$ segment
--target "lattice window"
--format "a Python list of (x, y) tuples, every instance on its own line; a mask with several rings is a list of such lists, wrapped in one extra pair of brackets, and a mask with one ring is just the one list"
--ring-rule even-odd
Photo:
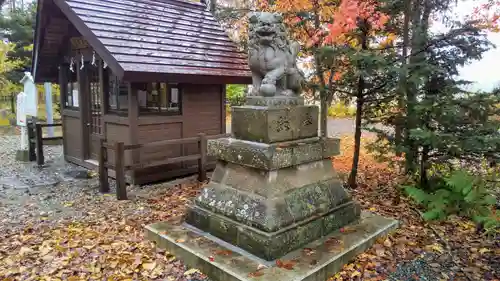
[(102, 134), (102, 125), (101, 121), (102, 113), (101, 109), (102, 105), (102, 94), (100, 86), (99, 75), (99, 71), (98, 67), (90, 64), (86, 66), (89, 72), (88, 73), (90, 96), (90, 130), (92, 134)]
[(67, 85), (64, 99), (65, 101), (64, 107), (66, 108), (73, 109), (77, 109), (79, 106), (79, 92), (77, 77), (77, 73), (78, 69), (73, 68), (73, 72), (69, 68), (64, 70), (67, 71)]
[(127, 82), (122, 81), (117, 78), (110, 70), (109, 73), (105, 73), (105, 75), (109, 75), (109, 87), (108, 102), (107, 107), (108, 105), (107, 111), (117, 113), (121, 115), (126, 115), (128, 112), (128, 86)]
[(181, 90), (178, 84), (171, 84), (164, 82), (155, 82), (151, 83), (134, 83), (133, 87), (137, 92), (140, 114), (146, 114), (150, 113), (154, 114), (179, 115), (181, 114)]

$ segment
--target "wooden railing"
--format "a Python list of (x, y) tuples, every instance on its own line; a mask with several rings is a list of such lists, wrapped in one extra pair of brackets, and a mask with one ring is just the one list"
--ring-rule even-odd
[[(228, 134), (212, 135), (208, 136), (202, 132), (198, 136), (180, 139), (165, 140), (142, 144), (138, 144), (126, 145), (122, 142), (115, 142), (111, 143), (101, 138), (99, 154), (99, 170), (100, 192), (106, 193), (110, 191), (108, 179), (109, 174), (107, 170), (112, 169), (115, 171), (116, 186), (116, 195), (118, 200), (126, 200), (127, 196), (125, 175), (127, 171), (133, 171), (162, 165), (180, 163), (186, 161), (198, 160), (198, 180), (201, 182), (207, 180), (206, 172), (207, 168), (207, 140), (230, 136)], [(192, 144), (197, 143), (199, 153), (185, 156), (166, 158), (135, 163), (129, 165), (125, 165), (125, 151), (145, 148), (160, 147), (165, 146), (166, 150), (170, 146), (175, 145)], [(111, 149), (114, 153), (113, 163), (108, 162), (107, 151)]]
[(57, 123), (49, 124), (36, 122), (36, 118), (34, 118), (27, 123), (28, 145), (29, 155), (29, 160), (32, 161), (36, 160), (37, 165), (44, 165), (45, 161), (43, 150), (44, 141), (62, 140), (63, 138), (62, 136), (50, 137), (43, 137), (43, 128), (48, 127), (62, 127), (62, 123)]

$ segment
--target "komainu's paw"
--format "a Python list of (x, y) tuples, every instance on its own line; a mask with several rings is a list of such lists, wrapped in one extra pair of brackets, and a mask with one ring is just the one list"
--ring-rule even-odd
[(274, 96), (276, 93), (276, 86), (272, 84), (262, 84), (260, 88), (260, 92), (262, 95), (263, 96)]
[(289, 89), (285, 89), (285, 90), (281, 92), (281, 95), (291, 97), (295, 96), (295, 95), (294, 91), (293, 91)]

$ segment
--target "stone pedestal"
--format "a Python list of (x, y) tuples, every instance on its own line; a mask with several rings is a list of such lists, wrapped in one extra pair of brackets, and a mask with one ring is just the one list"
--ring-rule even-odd
[(218, 162), (210, 183), (205, 187), (188, 212), (185, 222), (266, 260), (276, 259), (358, 219), (360, 215), (360, 206), (353, 201), (342, 186), (329, 158), (339, 153), (339, 139), (323, 139), (318, 137), (318, 107), (305, 105), (302, 98), (280, 97), (249, 97), (246, 106), (233, 107), (232, 116), (232, 127), (233, 137), (208, 141), (208, 153), (217, 157)]

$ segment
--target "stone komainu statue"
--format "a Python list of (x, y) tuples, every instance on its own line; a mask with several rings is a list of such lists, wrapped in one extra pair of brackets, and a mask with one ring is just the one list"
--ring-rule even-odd
[(248, 50), (249, 66), (252, 73), (253, 87), (253, 91), (250, 95), (273, 96), (277, 95), (294, 96), (299, 96), (304, 79), (303, 75), (297, 67), (296, 61), (300, 47), (297, 42), (290, 42), (287, 38), (286, 31), (282, 16), (278, 13), (260, 12), (253, 12), (248, 15), (249, 19), (249, 43)]

